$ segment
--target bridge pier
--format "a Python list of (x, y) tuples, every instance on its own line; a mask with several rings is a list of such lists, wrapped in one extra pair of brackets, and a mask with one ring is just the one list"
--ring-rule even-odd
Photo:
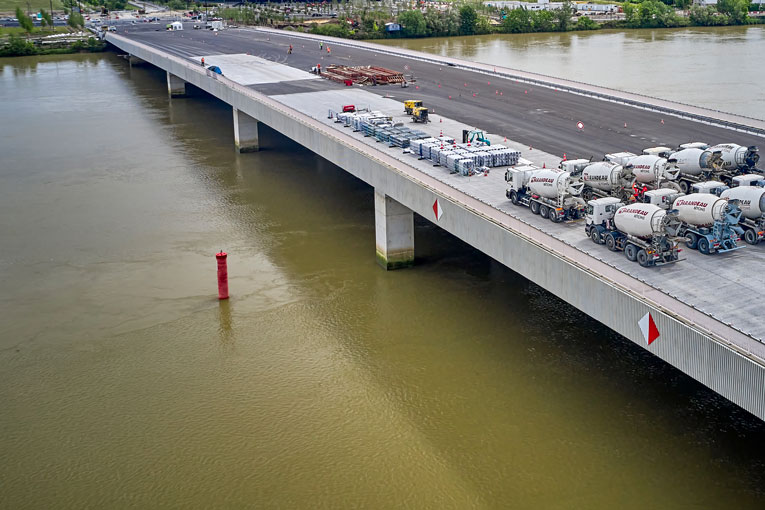
[(128, 61), (131, 68), (134, 65), (140, 65), (145, 64), (147, 63), (143, 60), (133, 55), (128, 55)]
[(235, 144), (238, 152), (242, 153), (259, 151), (259, 121), (234, 107), (233, 112), (234, 128)]
[(379, 264), (387, 270), (409, 267), (414, 264), (414, 236), (413, 211), (381, 192), (375, 189), (375, 222), (376, 244), (376, 258)]
[(167, 72), (168, 91), (171, 98), (182, 97), (186, 96), (186, 81), (171, 73)]

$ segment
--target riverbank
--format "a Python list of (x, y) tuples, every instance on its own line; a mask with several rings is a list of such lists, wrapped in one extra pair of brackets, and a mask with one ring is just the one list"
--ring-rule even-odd
[(5, 39), (0, 47), (0, 57), (12, 57), (41, 55), (101, 52), (106, 49), (106, 43), (86, 32), (64, 34), (28, 39), (12, 34)]
[(328, 7), (311, 8), (268, 4), (237, 9), (229, 8), (220, 9), (215, 13), (231, 22), (248, 25), (262, 25), (329, 36), (363, 40), (437, 37), (465, 35), (590, 31), (602, 29), (673, 28), (717, 26), (755, 25), (765, 23), (765, 12), (748, 11), (749, 5), (722, 3), (716, 6), (690, 6), (683, 0), (676, 0), (672, 6), (659, 0), (647, 0), (639, 4), (629, 3), (615, 3), (608, 12), (583, 10), (581, 5), (565, 2), (560, 8), (535, 10), (518, 8), (496, 7), (479, 3), (441, 4), (428, 8), (401, 10), (398, 5), (388, 4), (337, 5), (330, 12)]

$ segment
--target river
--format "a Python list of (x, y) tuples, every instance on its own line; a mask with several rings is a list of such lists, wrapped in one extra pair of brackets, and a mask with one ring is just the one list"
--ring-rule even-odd
[[(106, 55), (0, 59), (0, 404), (1, 508), (402, 508), (761, 508), (765, 483), (763, 423), (521, 277), (421, 219), (416, 226), (417, 266), (385, 273), (375, 263), (373, 192), (367, 185), (266, 128), (260, 153), (239, 155), (234, 150), (230, 107), (203, 95), (169, 101), (164, 74)], [(215, 251), (228, 251), (231, 301), (216, 300)]]
[(765, 66), (761, 63), (765, 52), (765, 26), (739, 27), (741, 26), (646, 30), (607, 30), (587, 32), (488, 35), (464, 37), (383, 40), (378, 42), (441, 55), (467, 59), (616, 89), (742, 115), (765, 120)]

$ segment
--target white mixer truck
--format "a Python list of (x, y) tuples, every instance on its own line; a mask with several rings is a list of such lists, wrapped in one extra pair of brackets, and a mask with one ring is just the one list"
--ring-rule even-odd
[(537, 214), (554, 222), (569, 221), (582, 218), (585, 207), (584, 202), (579, 196), (582, 190), (583, 184), (572, 178), (569, 172), (562, 172), (550, 169), (541, 169), (530, 165), (508, 169), (505, 175), (505, 180), (510, 184), (505, 195), (516, 205), (523, 205), (529, 207), (532, 213)]
[(646, 203), (624, 204), (614, 197), (607, 197), (589, 201), (587, 207), (585, 231), (592, 241), (598, 244), (605, 244), (610, 251), (623, 251), (627, 259), (638, 262), (643, 267), (658, 266), (679, 261), (678, 243), (684, 238), (676, 236), (681, 225), (674, 211), (668, 211), (656, 205)]
[(695, 193), (688, 195), (681, 196), (672, 203), (673, 210), (677, 210), (677, 218), (683, 222), (677, 234), (686, 237), (686, 245), (692, 249), (697, 249), (704, 254), (723, 253), (742, 248), (736, 244), (744, 230), (738, 225), (742, 212), (736, 200), (729, 200), (706, 193)]
[(738, 201), (738, 205), (741, 210), (742, 214), (739, 225), (743, 230), (743, 238), (749, 244), (754, 245), (760, 243), (765, 236), (765, 188), (753, 186), (739, 186), (722, 192), (721, 198)]
[(604, 161), (591, 164), (583, 169), (581, 178), (585, 186), (583, 190), (583, 199), (588, 200), (596, 196), (602, 197), (613, 196), (625, 202), (630, 201), (632, 197), (640, 202), (644, 191), (666, 187), (680, 192), (680, 187), (674, 182), (679, 172), (673, 165), (669, 165), (666, 158), (648, 154), (638, 156), (634, 155), (617, 158), (613, 155), (609, 155), (614, 161)]
[(669, 163), (677, 168), (679, 172), (677, 182), (683, 192), (687, 193), (695, 183), (710, 180), (719, 180), (730, 186), (733, 177), (744, 172), (754, 171), (759, 158), (758, 147), (746, 147), (734, 144), (720, 144), (704, 149), (697, 147), (686, 147), (671, 154), (668, 159)]
[(632, 193), (631, 185), (634, 179), (631, 170), (618, 163), (613, 163), (609, 161), (602, 161), (589, 164), (583, 169), (580, 178), (583, 185), (582, 192), (582, 199), (589, 200), (595, 197), (605, 197), (612, 196), (627, 201)]

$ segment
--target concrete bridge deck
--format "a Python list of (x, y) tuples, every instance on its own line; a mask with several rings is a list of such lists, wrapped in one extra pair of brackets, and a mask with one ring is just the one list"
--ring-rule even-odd
[[(644, 268), (589, 241), (580, 223), (555, 224), (511, 205), (505, 196), (504, 169), (495, 169), (488, 176), (462, 177), (345, 129), (327, 118), (327, 111), (349, 103), (382, 111), (404, 120), (401, 102), (412, 95), (422, 99), (437, 112), (424, 130), (459, 137), (463, 128), (477, 127), (490, 131), (492, 141), (521, 149), (523, 157), (537, 164), (556, 165), (564, 151), (570, 158), (623, 150), (638, 152), (649, 145), (674, 145), (691, 140), (758, 145), (763, 122), (659, 101), (636, 108), (610, 99), (606, 101), (558, 89), (576, 84), (557, 83), (533, 88), (510, 77), (487, 76), (476, 71), (397, 57), (332, 40), (332, 56), (324, 60), (311, 39), (245, 30), (177, 33), (130, 30), (128, 34), (108, 35), (109, 42), (196, 85), (308, 147), (374, 186), (381, 195), (391, 198), (427, 218), (683, 370), (761, 418), (765, 418), (765, 326), (758, 315), (765, 281), (761, 271), (765, 247), (750, 247), (726, 255), (708, 256), (685, 250), (686, 260), (663, 268)], [(406, 89), (391, 87), (348, 88), (313, 76), (305, 70), (320, 62), (382, 65), (390, 68), (416, 70), (417, 85)], [(659, 341), (647, 346), (636, 322), (650, 311), (662, 335)], [(206, 63), (222, 67), (225, 78), (208, 76), (197, 63), (204, 55)], [(439, 198), (444, 217), (436, 218), (431, 207)], [(288, 43), (296, 47), (296, 54), (286, 56)], [(579, 119), (587, 126), (582, 133), (574, 125)], [(619, 93), (609, 90), (609, 97), (618, 99)], [(629, 119), (625, 129), (621, 119)]]

